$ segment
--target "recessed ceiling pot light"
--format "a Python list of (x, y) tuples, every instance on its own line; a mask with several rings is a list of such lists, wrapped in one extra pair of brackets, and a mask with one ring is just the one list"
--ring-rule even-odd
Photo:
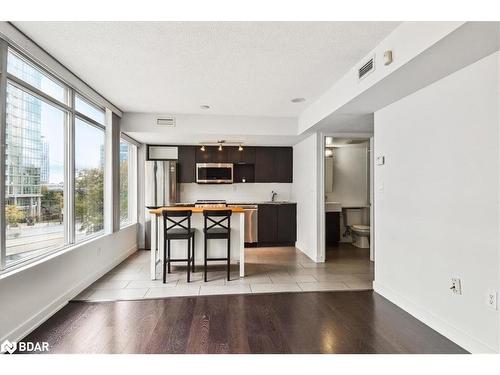
[(210, 106), (206, 105), (202, 105), (199, 107), (203, 110), (207, 110), (210, 109)]
[(300, 103), (305, 102), (306, 99), (301, 97), (297, 97), (299, 98), (295, 98), (291, 99), (291, 102), (294, 103)]

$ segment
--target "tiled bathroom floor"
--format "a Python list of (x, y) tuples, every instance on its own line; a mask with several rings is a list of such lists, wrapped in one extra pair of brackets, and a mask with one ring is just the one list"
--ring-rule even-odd
[(140, 299), (202, 295), (316, 291), (363, 290), (372, 289), (373, 273), (373, 264), (369, 259), (369, 249), (358, 249), (349, 244), (342, 244), (337, 247), (328, 249), (326, 263), (315, 263), (294, 247), (246, 248), (246, 277), (240, 279), (238, 274), (239, 268), (237, 264), (232, 265), (231, 281), (226, 281), (225, 265), (210, 265), (208, 274), (209, 282), (203, 282), (202, 266), (198, 265), (195, 273), (191, 275), (191, 282), (187, 283), (185, 266), (172, 266), (172, 273), (167, 275), (167, 283), (163, 284), (161, 278), (161, 264), (157, 270), (158, 280), (150, 280), (150, 252), (141, 250), (131, 256), (76, 297), (75, 300), (98, 301)]

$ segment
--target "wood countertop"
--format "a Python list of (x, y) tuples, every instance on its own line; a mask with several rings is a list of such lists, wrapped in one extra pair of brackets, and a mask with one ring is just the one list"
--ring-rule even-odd
[(153, 209), (149, 211), (150, 212), (148, 213), (158, 215), (156, 216), (162, 215), (162, 212), (166, 210), (169, 211), (184, 211), (188, 210), (192, 211), (193, 215), (195, 213), (201, 213), (205, 210), (215, 211), (218, 210), (230, 210), (234, 213), (243, 213), (244, 209), (240, 207), (236, 207), (214, 208), (192, 207), (161, 207), (163, 208)]

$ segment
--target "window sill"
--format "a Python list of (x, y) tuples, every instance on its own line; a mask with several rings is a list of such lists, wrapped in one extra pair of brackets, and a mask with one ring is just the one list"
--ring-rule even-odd
[(56, 249), (48, 252), (44, 254), (27, 260), (13, 265), (5, 269), (0, 271), (0, 280), (1, 280), (39, 265), (43, 263), (51, 260), (59, 256), (72, 251), (76, 250), (82, 246), (86, 245), (110, 235), (106, 233), (102, 233), (88, 238), (84, 240), (77, 243), (66, 246), (62, 248)]
[(137, 221), (133, 222), (131, 222), (123, 223), (121, 224), (119, 230), (122, 230), (128, 228), (137, 224)]

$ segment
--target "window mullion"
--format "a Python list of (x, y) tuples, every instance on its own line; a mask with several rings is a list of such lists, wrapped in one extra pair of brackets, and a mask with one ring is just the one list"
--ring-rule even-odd
[(7, 80), (6, 70), (7, 68), (7, 55), (8, 47), (7, 43), (0, 39), (0, 270), (5, 269), (6, 257), (6, 229), (5, 206), (5, 171), (6, 119), (6, 102)]
[(75, 133), (75, 122), (74, 99), (75, 94), (73, 90), (70, 90), (70, 102), (72, 110), (69, 116), (69, 120), (66, 127), (65, 144), (65, 192), (64, 194), (65, 206), (64, 210), (65, 214), (65, 235), (66, 243), (72, 244), (75, 243), (75, 217), (74, 213), (75, 205), (74, 207), (75, 188), (74, 190), (75, 182)]

